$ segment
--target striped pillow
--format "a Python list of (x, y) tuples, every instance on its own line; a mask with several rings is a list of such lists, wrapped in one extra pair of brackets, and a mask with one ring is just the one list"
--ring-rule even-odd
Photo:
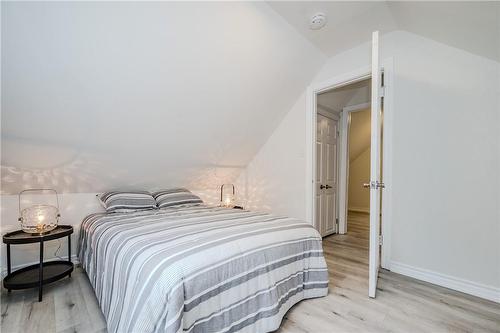
[(175, 188), (171, 189), (163, 190), (153, 193), (153, 196), (156, 201), (158, 207), (160, 208), (173, 207), (188, 204), (203, 204), (203, 201), (197, 196), (192, 193), (188, 190), (184, 188)]
[(108, 212), (128, 212), (140, 210), (151, 209), (156, 208), (156, 203), (150, 192), (144, 191), (111, 191), (103, 193), (99, 196), (99, 200), (106, 210)]

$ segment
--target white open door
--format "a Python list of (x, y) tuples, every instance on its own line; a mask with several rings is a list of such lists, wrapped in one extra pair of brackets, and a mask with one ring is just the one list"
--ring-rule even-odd
[(381, 180), (381, 140), (382, 115), (381, 94), (381, 69), (379, 63), (379, 34), (377, 30), (372, 36), (372, 56), (371, 99), (371, 143), (370, 176), (370, 228), (369, 251), (369, 297), (375, 297), (377, 285), (380, 257), (380, 210), (381, 190), (383, 187)]

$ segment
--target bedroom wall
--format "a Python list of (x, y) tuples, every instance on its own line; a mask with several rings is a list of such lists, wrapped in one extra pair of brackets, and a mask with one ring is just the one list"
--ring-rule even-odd
[[(381, 58), (394, 57), (395, 70), (394, 85), (393, 169), (391, 186), (394, 194), (392, 205), (392, 233), (391, 269), (439, 284), (500, 301), (500, 233), (499, 190), (500, 150), (499, 63), (410, 33), (399, 31), (381, 37)], [(278, 196), (266, 194), (268, 207), (279, 206), (280, 212), (301, 218), (305, 215), (305, 202), (298, 208), (293, 198), (304, 195), (306, 163), (304, 157), (305, 141), (287, 144), (293, 137), (305, 137), (305, 121), (287, 125), (286, 131), (279, 128), (247, 167), (248, 175), (268, 164), (279, 170), (290, 168), (288, 156), (296, 156), (293, 178), (285, 174), (276, 177), (270, 166), (259, 172), (261, 184), (272, 178), (276, 187), (286, 186), (291, 190)], [(314, 80), (314, 83), (370, 65), (370, 43), (366, 43), (330, 59)], [(287, 117), (304, 118), (305, 108), (301, 110), (293, 109)], [(251, 190), (258, 192), (258, 187)]]
[[(94, 2), (1, 2), (2, 93), (1, 108), (1, 233), (18, 229), (17, 193), (22, 189), (46, 187), (58, 189), (62, 205), (62, 223), (78, 226), (84, 216), (100, 208), (95, 199), (95, 193), (113, 189), (154, 189), (178, 186), (185, 186), (198, 193), (209, 203), (216, 202), (220, 184), (233, 182), (267, 139), (327, 58), (264, 3)], [(14, 265), (36, 260), (31, 250), (14, 252)]]
[(150, 188), (181, 185), (196, 189), (210, 189), (235, 179), (270, 135), (326, 59), (310, 42), (300, 35), (265, 3), (236, 2), (204, 3), (157, 2), (2, 2), (2, 51), (1, 194), (17, 194), (22, 188), (51, 187), (62, 193), (94, 193), (116, 188)]
[[(76, 260), (79, 230), (79, 226), (84, 217), (91, 212), (99, 212), (103, 210), (94, 193), (69, 193), (59, 197), (59, 201), (61, 217), (59, 223), (74, 226), (74, 231), (72, 238), (72, 254)], [(8, 232), (20, 229), (18, 219), (19, 215), (18, 210), (18, 195), (2, 195), (0, 216), (2, 223), (2, 234)], [(12, 262), (13, 267), (26, 265), (28, 263), (38, 262), (39, 250), (38, 244), (27, 244), (25, 245), (17, 245), (11, 247)], [(56, 254), (61, 257), (67, 257), (67, 238), (46, 242), (44, 246), (44, 255), (46, 259), (54, 258), (57, 249), (60, 245), (61, 247)], [(3, 251), (5, 247), (2, 247), (2, 255), (0, 258), (0, 265), (2, 274), (6, 274), (6, 257)], [(36, 198), (37, 202), (53, 202), (53, 197), (41, 195)]]
[(305, 150), (305, 131), (304, 124), (306, 120), (304, 110), (306, 106), (305, 92), (303, 93), (267, 141), (248, 167), (237, 180), (235, 186), (244, 196), (243, 200), (246, 208), (255, 209), (296, 217), (305, 220), (306, 216), (304, 208), (305, 196), (305, 172), (304, 168)]
[[(72, 236), (72, 252), (73, 260), (77, 260), (77, 249), (81, 222), (85, 217), (91, 213), (105, 211), (96, 197), (96, 193), (66, 193), (59, 196), (60, 217), (59, 224), (72, 225), (74, 229)], [(19, 213), (18, 205), (19, 201), (17, 195), (2, 195), (0, 198), (0, 212), (1, 230), (2, 234), (20, 229), (20, 225), (18, 221)], [(29, 263), (36, 263), (39, 259), (39, 248), (38, 244), (29, 244), (25, 245), (18, 245), (11, 247), (12, 267), (19, 267), (24, 266)], [(67, 238), (57, 240), (44, 243), (44, 257), (47, 259), (53, 259), (57, 256), (67, 258)], [(193, 193), (198, 194), (207, 204), (218, 205), (218, 189), (211, 190), (193, 190)], [(54, 196), (50, 195), (37, 195), (26, 196), (22, 203), (22, 208), (27, 207), (31, 202), (41, 203), (54, 204)], [(0, 274), (5, 275), (7, 270), (6, 259), (4, 252), (4, 247), (2, 247), (0, 259)]]
[(369, 147), (350, 162), (349, 167), (348, 206), (349, 210), (364, 212), (369, 213), (369, 190), (363, 187), (363, 184), (369, 182), (370, 176), (370, 149)]

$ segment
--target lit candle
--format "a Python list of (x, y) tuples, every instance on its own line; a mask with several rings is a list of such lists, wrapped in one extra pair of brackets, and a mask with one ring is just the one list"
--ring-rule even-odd
[(44, 228), (44, 221), (45, 217), (41, 211), (38, 212), (38, 216), (37, 229), (41, 232), (42, 232)]

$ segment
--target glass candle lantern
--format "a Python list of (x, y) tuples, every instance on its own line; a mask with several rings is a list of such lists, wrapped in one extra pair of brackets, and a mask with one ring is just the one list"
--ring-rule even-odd
[(220, 189), (220, 196), (221, 206), (224, 207), (230, 208), (234, 207), (235, 203), (235, 188), (233, 184), (223, 184)]
[[(21, 194), (32, 191), (47, 191), (47, 189), (34, 189), (32, 190), (28, 190), (22, 191), (19, 195), (19, 208), (20, 214), (19, 221), (24, 232), (32, 234), (43, 234), (49, 232), (57, 227), (60, 215), (59, 213), (58, 202), (57, 207), (45, 204), (38, 204), (32, 205), (21, 210)], [(56, 196), (56, 202), (57, 200), (57, 192), (54, 190), (48, 190), (54, 192)]]

